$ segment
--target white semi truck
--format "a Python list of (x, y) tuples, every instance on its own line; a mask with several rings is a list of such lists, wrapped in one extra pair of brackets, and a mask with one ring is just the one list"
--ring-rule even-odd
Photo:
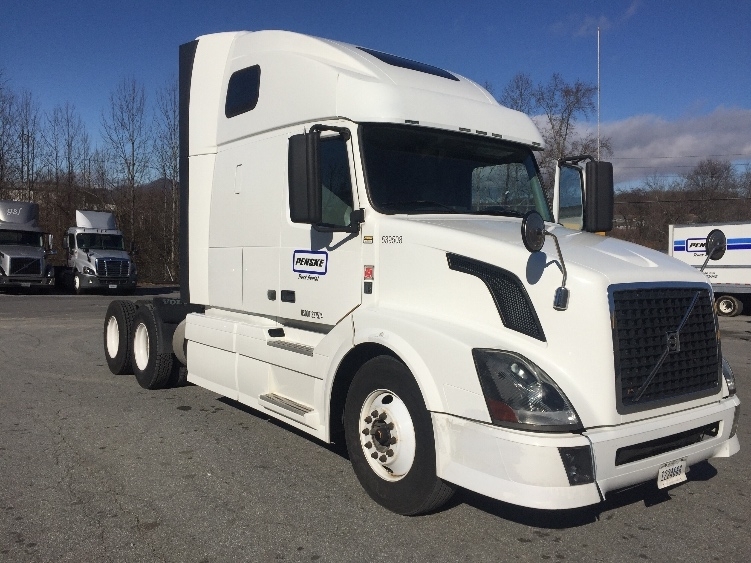
[(38, 225), (39, 208), (37, 204), (32, 202), (0, 201), (0, 289), (9, 288), (30, 288), (34, 287), (53, 288), (55, 281), (54, 267), (47, 262), (47, 257), (53, 253), (51, 235), (46, 234)]
[(731, 223), (703, 224), (670, 225), (668, 251), (670, 255), (697, 268), (701, 267), (705, 260), (705, 245), (708, 234), (714, 229), (721, 229), (727, 238), (727, 250), (721, 258), (710, 263), (704, 271), (713, 286), (718, 314), (725, 316), (736, 316), (744, 310), (744, 300), (748, 303), (751, 298), (751, 222), (733, 222)]
[(685, 480), (689, 465), (737, 453), (739, 405), (732, 372), (722, 357), (710, 285), (700, 272), (659, 252), (594, 234), (612, 227), (612, 166), (583, 156), (560, 160), (553, 213), (546, 204), (534, 155), (544, 143), (529, 116), (500, 106), (484, 88), (452, 72), (354, 45), (287, 32), (267, 31), (206, 35), (180, 47), (181, 300), (112, 301), (104, 320), (104, 354), (113, 373), (131, 373), (148, 389), (169, 386), (182, 363), (191, 382), (272, 416), (327, 443), (344, 437), (356, 476), (372, 499), (399, 514), (417, 514), (440, 507), (458, 486), (526, 507), (564, 509), (599, 503), (612, 490), (651, 480), (662, 488)]
[(63, 238), (63, 246), (66, 252), (66, 266), (60, 273), (63, 284), (77, 294), (87, 291), (98, 290), (131, 293), (135, 290), (137, 283), (137, 269), (135, 261), (126, 249), (123, 233), (117, 227), (115, 216), (112, 212), (105, 212), (85, 210), (76, 210), (76, 225), (67, 230)]

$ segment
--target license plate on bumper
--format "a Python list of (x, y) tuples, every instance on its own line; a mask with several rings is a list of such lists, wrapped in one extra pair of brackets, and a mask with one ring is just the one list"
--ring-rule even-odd
[(686, 473), (686, 459), (684, 458), (667, 463), (660, 467), (657, 479), (657, 485), (659, 489), (674, 485), (683, 482), (687, 480)]

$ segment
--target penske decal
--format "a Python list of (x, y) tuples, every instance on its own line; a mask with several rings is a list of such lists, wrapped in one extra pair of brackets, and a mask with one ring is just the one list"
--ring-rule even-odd
[(295, 250), (293, 253), (293, 271), (297, 273), (317, 275), (326, 275), (328, 263), (328, 253), (324, 251)]

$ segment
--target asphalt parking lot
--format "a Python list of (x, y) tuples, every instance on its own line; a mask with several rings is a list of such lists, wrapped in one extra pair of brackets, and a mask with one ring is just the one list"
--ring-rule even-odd
[[(241, 405), (193, 385), (149, 393), (138, 386), (133, 377), (110, 375), (102, 351), (102, 323), (110, 297), (101, 295), (0, 295), (0, 561), (524, 561), (557, 560), (592, 561), (751, 561), (751, 494), (748, 490), (751, 449), (747, 440), (750, 408), (744, 403), (739, 432), (742, 450), (732, 458), (712, 460), (693, 467), (686, 484), (661, 492), (652, 483), (611, 495), (605, 502), (591, 509), (551, 512), (521, 509), (462, 490), (438, 513), (413, 518), (396, 516), (372, 502), (357, 482), (341, 445), (325, 445)], [(751, 396), (751, 316), (721, 319), (723, 351), (735, 371), (741, 401)], [(140, 290), (143, 297), (169, 293), (169, 287)]]

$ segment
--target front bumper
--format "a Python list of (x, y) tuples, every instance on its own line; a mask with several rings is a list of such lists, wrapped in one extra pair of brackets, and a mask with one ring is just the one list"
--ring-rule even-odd
[(126, 278), (107, 278), (79, 273), (78, 275), (81, 283), (81, 290), (126, 290), (135, 289), (137, 282), (136, 276), (130, 276)]
[[(740, 450), (737, 436), (730, 437), (735, 411), (741, 402), (735, 396), (697, 408), (619, 426), (589, 430), (581, 434), (549, 434), (515, 431), (439, 413), (432, 413), (436, 446), (437, 474), (445, 480), (492, 498), (523, 506), (542, 509), (570, 509), (598, 503), (611, 491), (644, 482), (656, 480), (660, 467), (670, 461), (686, 458), (688, 466), (713, 457), (728, 457)], [(616, 453), (619, 449), (642, 444), (718, 422), (718, 434), (696, 443), (632, 462), (616, 465)], [(558, 448), (587, 447), (591, 448), (594, 468), (594, 482), (571, 486)]]
[(50, 287), (55, 285), (55, 279), (54, 275), (50, 276), (10, 276), (0, 275), (0, 287), (6, 288), (7, 287), (21, 288), (36, 287)]

